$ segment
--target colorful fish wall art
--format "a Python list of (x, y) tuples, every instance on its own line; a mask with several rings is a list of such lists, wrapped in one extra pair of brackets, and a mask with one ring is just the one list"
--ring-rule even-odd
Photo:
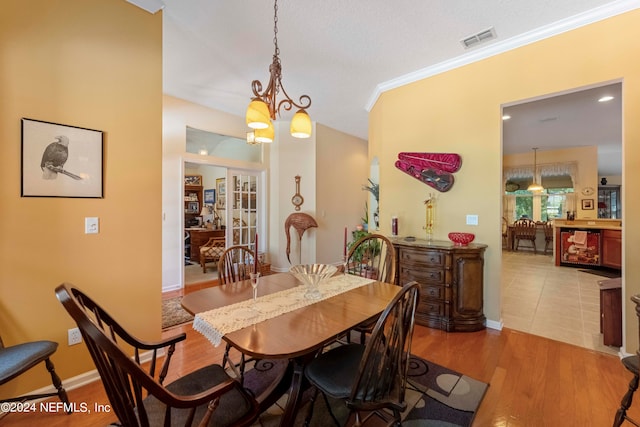
[(400, 152), (395, 163), (396, 168), (440, 192), (446, 192), (451, 189), (455, 181), (453, 174), (459, 170), (462, 162), (460, 155), (452, 153), (429, 153), (407, 152)]

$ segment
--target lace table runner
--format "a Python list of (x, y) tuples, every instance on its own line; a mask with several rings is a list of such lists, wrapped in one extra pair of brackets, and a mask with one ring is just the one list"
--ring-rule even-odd
[(339, 274), (320, 284), (321, 297), (313, 300), (305, 298), (306, 286), (299, 286), (259, 297), (254, 304), (253, 300), (248, 300), (196, 314), (193, 324), (193, 329), (201, 333), (215, 346), (219, 345), (222, 337), (226, 334), (280, 315), (315, 303), (356, 288), (373, 282), (374, 280), (353, 275)]

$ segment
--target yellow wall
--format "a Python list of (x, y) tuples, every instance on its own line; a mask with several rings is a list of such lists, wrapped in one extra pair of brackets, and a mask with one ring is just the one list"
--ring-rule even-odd
[[(623, 79), (623, 182), (623, 218), (630, 218), (640, 207), (637, 186), (630, 184), (640, 181), (640, 123), (637, 119), (640, 113), (640, 58), (635, 54), (640, 33), (640, 11), (633, 11), (441, 74), (384, 93), (371, 111), (369, 129), (370, 155), (389, 160), (380, 163), (380, 195), (381, 225), (384, 231), (389, 232), (389, 216), (396, 212), (401, 219), (400, 233), (420, 235), (424, 213), (422, 202), (430, 188), (396, 170), (392, 161), (400, 151), (454, 152), (463, 155), (463, 166), (456, 176), (456, 185), (447, 193), (439, 193), (436, 237), (446, 238), (447, 231), (474, 231), (477, 241), (489, 245), (485, 259), (485, 313), (490, 320), (500, 320), (500, 294), (501, 242), (500, 226), (502, 154), (501, 143), (501, 105), (579, 87)], [(628, 296), (640, 292), (640, 264), (633, 262), (632, 251), (625, 250), (624, 263), (625, 342), (627, 352), (635, 352), (638, 346), (638, 321)], [(625, 249), (640, 240), (640, 224), (625, 221), (623, 235)], [(479, 227), (464, 226), (464, 215), (469, 213), (479, 214)]]
[(318, 223), (316, 263), (340, 263), (343, 255), (344, 227), (348, 227), (348, 240), (351, 240), (351, 233), (364, 215), (365, 203), (368, 199), (368, 192), (362, 190), (361, 186), (368, 183), (369, 169), (367, 158), (367, 142), (363, 140), (319, 124), (316, 127), (316, 137), (319, 142), (316, 148), (316, 168), (317, 172), (316, 187), (316, 218)]
[[(98, 300), (133, 332), (147, 339), (159, 338), (161, 319), (161, 238), (162, 14), (152, 15), (122, 0), (67, 0), (63, 2), (46, 0), (5, 0), (0, 15), (0, 187), (0, 331), (6, 345), (32, 340), (45, 339), (57, 341), (60, 345), (53, 359), (60, 377), (67, 378), (94, 369), (84, 345), (67, 347), (67, 329), (75, 325), (55, 297), (54, 288), (66, 280), (83, 289)], [(104, 131), (104, 199), (20, 198), (20, 121), (23, 117)], [(38, 367), (26, 378), (20, 378), (0, 387), (0, 398), (50, 385), (50, 380), (44, 367)], [(100, 234), (84, 235), (84, 219), (87, 215), (100, 218)]]

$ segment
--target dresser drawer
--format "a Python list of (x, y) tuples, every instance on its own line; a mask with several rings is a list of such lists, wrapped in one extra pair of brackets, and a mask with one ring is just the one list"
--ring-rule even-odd
[(446, 254), (442, 252), (425, 250), (403, 249), (400, 250), (399, 257), (399, 261), (400, 265), (407, 264), (419, 265), (429, 267), (441, 267), (445, 266), (445, 262)]
[(424, 315), (433, 315), (442, 316), (444, 313), (444, 303), (436, 301), (428, 300), (424, 300), (421, 298), (417, 308), (417, 313)]
[(444, 283), (445, 279), (445, 270), (433, 268), (421, 269), (414, 266), (400, 266), (400, 280), (402, 285), (410, 281), (415, 280), (422, 283)]
[(428, 299), (432, 299), (443, 300), (445, 296), (444, 287), (442, 286), (437, 286), (420, 284), (420, 288), (421, 298)]

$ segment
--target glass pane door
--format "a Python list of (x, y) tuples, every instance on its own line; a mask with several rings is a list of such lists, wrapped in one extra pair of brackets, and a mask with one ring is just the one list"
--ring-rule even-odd
[(258, 192), (260, 188), (259, 181), (260, 173), (251, 171), (241, 171), (229, 170), (228, 176), (227, 195), (227, 237), (228, 246), (233, 245), (245, 245), (255, 251), (255, 237), (258, 232), (259, 226)]

